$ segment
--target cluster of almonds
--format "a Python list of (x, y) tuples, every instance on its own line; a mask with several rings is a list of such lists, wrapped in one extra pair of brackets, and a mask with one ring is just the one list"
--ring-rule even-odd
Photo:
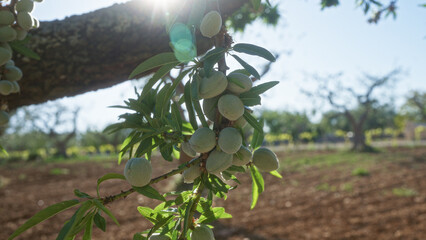
[[(244, 127), (247, 123), (243, 116), (245, 109), (243, 102), (239, 99), (239, 94), (249, 91), (252, 86), (252, 81), (249, 76), (238, 72), (233, 72), (225, 76), (221, 71), (213, 71), (209, 77), (204, 76), (204, 72), (202, 68), (198, 74), (202, 76), (199, 89), (199, 96), (203, 99), (203, 110), (206, 117), (213, 122), (220, 122), (221, 117), (227, 119), (229, 124), (217, 133), (208, 127), (198, 128), (188, 141), (181, 144), (182, 149), (189, 157), (196, 157), (197, 153), (209, 153), (206, 163), (206, 170), (212, 174), (218, 175), (232, 165), (239, 166), (243, 166), (249, 164), (251, 160), (261, 171), (271, 171), (276, 170), (279, 166), (277, 156), (270, 150), (266, 148), (259, 148), (252, 154), (251, 150), (243, 145), (243, 138), (240, 129)], [(183, 175), (186, 183), (192, 182), (201, 175), (201, 170), (198, 165), (194, 165), (185, 171)]]
[[(17, 40), (21, 40), (25, 39), (29, 30), (34, 28), (38, 28), (39, 24), (38, 20), (34, 18), (31, 14), (34, 8), (34, 1), (39, 2), (43, 0), (19, 0), (14, 6), (10, 5), (1, 6), (0, 9), (0, 84), (0, 95), (8, 95), (12, 93), (17, 93), (21, 90), (18, 82), (22, 77), (22, 71), (17, 67), (16, 67), (12, 58), (13, 53), (12, 49), (8, 43)], [(0, 126), (7, 124), (9, 120), (9, 116), (7, 112), (0, 110)]]
[[(245, 107), (239, 96), (242, 93), (249, 91), (252, 87), (253, 83), (249, 76), (239, 72), (232, 72), (226, 76), (223, 72), (213, 70), (207, 77), (204, 68), (198, 69), (196, 78), (200, 80), (198, 92), (199, 97), (203, 100), (203, 110), (204, 114), (211, 122), (220, 124), (225, 117), (226, 127), (217, 132), (208, 127), (203, 127), (196, 130), (189, 140), (181, 143), (181, 148), (184, 153), (191, 157), (195, 158), (198, 153), (203, 154), (208, 154), (205, 164), (205, 170), (211, 174), (220, 175), (224, 171), (233, 165), (238, 166), (248, 165), (251, 161), (256, 167), (262, 171), (272, 171), (279, 168), (279, 162), (277, 157), (274, 152), (266, 148), (259, 148), (253, 152), (248, 148), (243, 145), (243, 138), (240, 130), (248, 123), (243, 116), (245, 111)], [(152, 172), (151, 162), (144, 158), (132, 158), (126, 163), (124, 174), (127, 180), (131, 185), (140, 187), (149, 184)], [(203, 36), (211, 38), (220, 32), (222, 25), (222, 19), (220, 15), (217, 11), (211, 11), (205, 15), (200, 25), (200, 31)], [(191, 240), (215, 240), (214, 235), (212, 230), (206, 225), (198, 225), (191, 231)], [(192, 183), (197, 178), (201, 176), (203, 170), (200, 164), (196, 164), (183, 171), (184, 183)], [(168, 236), (156, 233), (150, 236), (149, 240), (170, 240)]]

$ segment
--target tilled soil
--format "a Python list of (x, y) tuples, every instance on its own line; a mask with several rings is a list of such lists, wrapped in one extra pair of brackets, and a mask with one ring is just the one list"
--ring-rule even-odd
[[(242, 184), (228, 194), (228, 200), (217, 200), (214, 205), (226, 207), (227, 212), (233, 215), (233, 219), (223, 219), (214, 224), (216, 239), (244, 240), (325, 239), (410, 239), (426, 240), (426, 148), (396, 148), (388, 149), (366, 165), (370, 175), (362, 177), (350, 174), (356, 165), (343, 163), (327, 167), (307, 167), (294, 172), (282, 171), (285, 179), (279, 179), (265, 173), (265, 190), (254, 210), (249, 211), (251, 200), (251, 180), (249, 174), (238, 176)], [(96, 195), (96, 179), (109, 172), (121, 173), (124, 166), (109, 162), (88, 162), (68, 164), (25, 164), (24, 166), (8, 165), (0, 167), (0, 239), (5, 239), (20, 225), (39, 210), (56, 202), (75, 198), (72, 190), (76, 188), (92, 195)], [(141, 205), (153, 207), (159, 203), (137, 194), (133, 194), (126, 199), (111, 203), (108, 207), (116, 216), (121, 225), (118, 227), (108, 220), (106, 233), (96, 229), (94, 233), (94, 239), (131, 239), (134, 233), (149, 228), (150, 224), (137, 212), (136, 207)], [(16, 239), (55, 239), (65, 220), (72, 215), (73, 211), (66, 211), (29, 230)], [(102, 195), (114, 194), (129, 188), (125, 181), (112, 180), (101, 185)], [(155, 186), (161, 192), (175, 188), (179, 180), (174, 178)], [(158, 160), (155, 175), (159, 175), (170, 169), (170, 165)], [(285, 155), (300, 155), (304, 153), (285, 153)], [(326, 152), (316, 152), (316, 154), (330, 154)], [(312, 151), (305, 155), (310, 156)]]

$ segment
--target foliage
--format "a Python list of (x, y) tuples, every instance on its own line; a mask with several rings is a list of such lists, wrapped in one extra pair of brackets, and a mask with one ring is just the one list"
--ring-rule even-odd
[(403, 116), (409, 120), (417, 122), (426, 122), (426, 92), (413, 91), (410, 94), (407, 98), (406, 101), (402, 107), (401, 111)]
[(247, 25), (251, 23), (255, 20), (260, 18), (266, 23), (274, 26), (277, 24), (280, 17), (280, 13), (278, 11), (278, 5), (272, 6), (267, 3), (261, 3), (256, 9), (252, 4), (246, 3), (237, 11), (230, 16), (227, 22), (227, 26), (231, 29), (238, 31), (243, 31)]
[[(149, 70), (156, 69), (156, 71), (141, 91), (136, 91), (136, 98), (127, 99), (122, 106), (113, 106), (130, 111), (119, 116), (122, 121), (105, 128), (105, 133), (115, 133), (125, 129), (129, 131), (121, 146), (118, 163), (128, 154), (129, 158), (144, 157), (150, 161), (154, 151), (158, 150), (165, 161), (172, 161), (180, 155), (179, 148), (199, 127), (199, 122), (204, 127), (211, 127), (217, 135), (224, 128), (233, 126), (234, 121), (228, 120), (216, 111), (215, 121), (208, 122), (201, 107), (199, 93), (200, 84), (208, 79), (217, 65), (217, 69), (225, 74), (227, 69), (225, 54), (234, 57), (249, 74), (259, 79), (258, 72), (238, 55), (243, 54), (258, 56), (270, 61), (275, 61), (275, 57), (266, 49), (252, 44), (242, 43), (231, 45), (233, 39), (223, 31), (217, 35), (215, 48), (199, 58), (192, 55), (193, 48), (178, 48), (176, 44), (190, 39), (173, 40), (174, 27), (185, 28), (182, 23), (174, 23), (169, 30), (173, 52), (161, 53), (139, 64), (128, 78), (133, 78)], [(134, 239), (147, 239), (155, 232), (173, 239), (187, 239), (198, 225), (210, 223), (218, 219), (232, 217), (221, 207), (213, 207), (213, 196), (226, 199), (229, 191), (237, 187), (223, 181), (225, 177), (239, 185), (236, 173), (250, 171), (253, 182), (252, 201), (251, 208), (254, 208), (265, 186), (262, 175), (252, 162), (244, 166), (226, 166), (221, 174), (207, 172), (205, 166), (211, 152), (205, 152), (186, 163), (181, 164), (178, 168), (153, 179), (144, 187), (134, 187), (112, 196), (101, 197), (99, 187), (102, 182), (112, 179), (125, 179), (121, 174), (107, 174), (99, 179), (97, 185), (97, 196), (91, 196), (76, 189), (74, 193), (79, 200), (73, 200), (48, 207), (35, 215), (14, 232), (9, 239), (13, 238), (29, 228), (71, 206), (78, 205), (78, 209), (64, 226), (56, 239), (72, 239), (80, 232), (84, 232), (83, 239), (90, 239), (93, 225), (105, 231), (105, 221), (101, 214), (108, 216), (117, 224), (119, 224), (110, 210), (104, 206), (109, 203), (127, 196), (135, 192), (161, 202), (153, 209), (143, 206), (138, 207), (139, 213), (153, 224), (151, 229), (135, 234)], [(255, 131), (250, 145), (244, 141), (242, 145), (254, 150), (260, 146), (264, 137), (262, 120), (257, 120), (251, 113), (250, 106), (261, 105), (260, 95), (277, 84), (277, 82), (266, 82), (249, 89), (240, 95), (242, 103), (246, 105), (242, 112), (242, 116)], [(160, 193), (150, 185), (185, 171), (194, 164), (202, 169), (201, 176), (195, 178), (192, 191)], [(87, 144), (99, 136), (97, 132), (88, 132), (84, 137)], [(172, 78), (170, 72), (175, 68), (180, 70), (178, 76)], [(282, 177), (278, 172), (272, 171), (273, 176)], [(183, 87), (183, 92), (177, 92), (179, 86)], [(257, 1), (253, 1), (254, 7), (258, 8)], [(203, 195), (203, 190), (207, 190), (207, 196)], [(182, 114), (184, 106), (187, 114)], [(91, 145), (100, 145), (97, 141)], [(164, 78), (167, 74), (171, 78)], [(193, 218), (196, 213), (198, 218)]]
[(286, 111), (279, 111), (265, 110), (261, 112), (261, 116), (264, 120), (266, 125), (269, 129), (269, 133), (273, 135), (286, 134), (291, 135), (292, 139), (297, 141), (303, 139), (302, 132), (305, 136), (307, 132), (313, 133), (314, 129), (313, 125), (310, 121), (306, 113), (294, 113)]
[[(370, 23), (378, 23), (382, 15), (385, 14), (385, 17), (392, 15), (395, 20), (396, 16), (396, 11), (397, 7), (396, 4), (397, 0), (394, 0), (390, 1), (388, 5), (386, 5), (382, 3), (384, 1), (372, 0), (356, 0), (355, 2), (357, 6), (357, 7), (361, 8), (363, 12), (366, 15), (370, 13), (371, 17), (369, 17), (367, 21)], [(339, 0), (321, 0), (321, 8), (323, 9), (339, 5)]]

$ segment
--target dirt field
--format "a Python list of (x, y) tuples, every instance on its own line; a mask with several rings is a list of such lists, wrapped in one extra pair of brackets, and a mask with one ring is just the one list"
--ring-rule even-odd
[[(411, 239), (426, 240), (426, 148), (395, 148), (385, 150), (378, 154), (356, 154), (333, 152), (312, 152), (278, 153), (283, 160), (282, 167), (283, 180), (264, 173), (266, 189), (254, 210), (249, 210), (251, 198), (251, 180), (248, 174), (239, 176), (242, 185), (232, 191), (226, 201), (216, 201), (216, 206), (224, 206), (233, 218), (215, 223), (215, 239), (250, 240), (321, 239)], [(33, 163), (18, 167), (14, 165), (0, 166), (0, 239), (5, 239), (21, 224), (35, 213), (45, 207), (56, 202), (74, 198), (73, 188), (95, 195), (96, 179), (109, 172), (122, 172), (124, 164), (118, 166), (113, 162), (88, 162), (86, 163), (73, 163), (47, 164)], [(113, 203), (109, 207), (121, 223), (120, 228), (108, 221), (106, 234), (97, 229), (94, 232), (94, 239), (132, 239), (133, 233), (144, 230), (150, 226), (137, 211), (136, 207), (142, 205), (154, 206), (159, 204), (135, 193), (126, 199)], [(72, 210), (63, 213), (24, 233), (19, 239), (54, 239), (66, 218), (70, 217)], [(102, 184), (102, 195), (113, 194), (130, 187), (123, 181), (113, 181)], [(160, 191), (174, 187), (178, 181), (172, 178), (166, 183), (156, 186)], [(157, 176), (167, 170), (165, 164), (158, 168), (160, 161), (156, 162)]]

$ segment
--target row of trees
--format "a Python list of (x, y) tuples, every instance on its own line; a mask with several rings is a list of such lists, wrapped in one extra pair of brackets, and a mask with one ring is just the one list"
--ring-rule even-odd
[[(391, 128), (397, 130), (402, 131), (407, 121), (420, 122), (426, 122), (425, 112), (426, 100), (426, 94), (414, 91), (408, 96), (404, 105), (398, 109), (392, 104), (380, 104), (376, 101), (369, 106), (368, 113), (365, 117), (366, 109), (365, 105), (360, 104), (353, 108), (341, 112), (338, 108), (323, 113), (319, 121), (314, 122), (310, 114), (303, 112), (297, 112), (269, 110), (265, 109), (261, 112), (261, 116), (264, 120), (266, 133), (273, 136), (284, 135), (296, 143), (301, 143), (311, 141), (320, 142), (337, 140), (342, 137), (338, 133), (354, 132), (354, 127), (349, 114), (357, 121), (363, 117), (361, 129), (363, 144), (367, 146), (364, 134), (366, 130)], [(79, 109), (68, 109), (62, 105), (57, 104), (40, 107), (24, 108), (16, 113), (14, 123), (2, 138), (6, 140), (2, 144), (10, 151), (29, 151), (32, 157), (37, 156), (37, 152), (42, 150), (48, 154), (65, 157), (71, 155), (66, 151), (71, 147), (90, 147), (90, 152), (100, 153), (106, 145), (110, 146), (108, 152), (117, 152), (120, 145), (125, 139), (127, 132), (116, 132), (112, 134), (106, 134), (99, 130), (89, 129), (84, 132), (77, 132), (77, 121)]]
[[(275, 111), (269, 110), (263, 110), (262, 115), (269, 134), (277, 135), (285, 133), (289, 135), (294, 142), (315, 141), (326, 141), (338, 137), (338, 132), (351, 132), (353, 145), (353, 150), (358, 150), (363, 151), (369, 149), (365, 135), (366, 130), (391, 128), (402, 133), (406, 123), (409, 121), (422, 123), (426, 123), (426, 119), (424, 114), (426, 110), (426, 93), (421, 93), (414, 90), (407, 98), (402, 107), (398, 109), (391, 103), (386, 103), (382, 104), (378, 101), (369, 97), (369, 101), (360, 101), (354, 108), (349, 108), (338, 105), (334, 106), (334, 109), (323, 113), (319, 122), (315, 123), (311, 120), (308, 114), (304, 112)], [(362, 97), (357, 98), (362, 100)]]

